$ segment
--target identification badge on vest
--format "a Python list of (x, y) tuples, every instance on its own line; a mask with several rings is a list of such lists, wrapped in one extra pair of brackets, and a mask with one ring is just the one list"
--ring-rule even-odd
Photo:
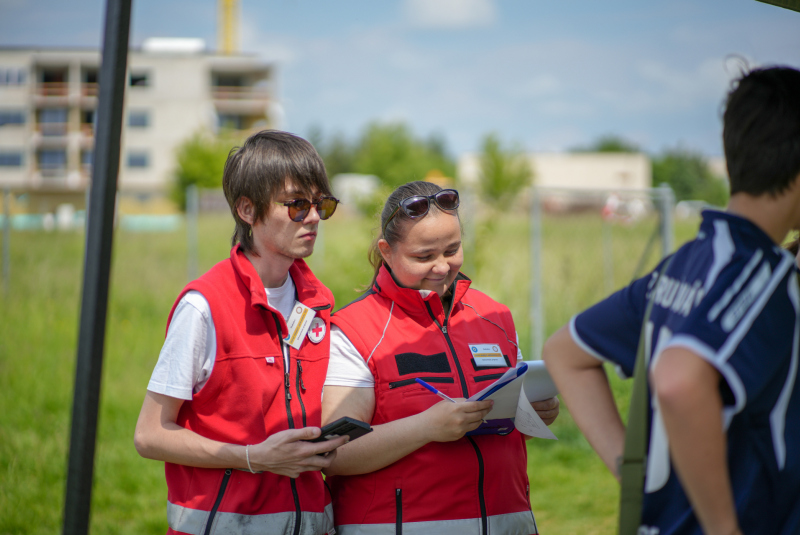
[(476, 368), (485, 367), (504, 367), (508, 365), (500, 349), (499, 345), (495, 344), (469, 344), (469, 346), (472, 356)]
[(282, 340), (295, 349), (299, 350), (303, 340), (306, 335), (317, 312), (297, 301), (296, 300), (291, 313), (287, 321), (288, 335)]

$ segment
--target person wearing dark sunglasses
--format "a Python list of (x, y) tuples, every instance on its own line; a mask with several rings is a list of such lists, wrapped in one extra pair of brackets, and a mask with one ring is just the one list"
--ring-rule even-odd
[[(525, 437), (511, 426), (502, 434), (465, 435), (479, 427), (491, 407), (492, 401), (459, 402), (443, 401), (414, 380), (423, 379), (451, 399), (466, 398), (480, 391), (521, 359), (516, 331), (508, 308), (470, 287), (471, 281), (459, 271), (463, 262), (458, 192), (425, 182), (412, 182), (397, 189), (387, 200), (381, 215), (381, 233), (370, 252), (375, 274), (370, 288), (362, 297), (336, 312), (332, 317), (331, 354), (322, 407), (324, 423), (346, 415), (371, 423), (374, 431), (338, 449), (337, 458), (325, 471), (333, 496), (336, 533), (459, 533), (465, 535), (492, 533), (538, 533), (529, 500)], [(557, 398), (532, 404), (548, 426), (558, 415)], [(474, 352), (494, 352), (491, 358), (472, 357)]]
[(320, 283), (302, 259), (313, 253), (319, 222), (332, 216), (339, 202), (332, 194), (322, 159), (308, 142), (287, 132), (263, 131), (249, 137), (241, 147), (231, 151), (223, 172), (223, 188), (235, 221), (230, 257), (184, 288), (171, 312), (166, 339), (152, 376), (136, 428), (134, 445), (143, 457), (164, 461), (169, 496), (167, 515), (170, 533), (242, 533), (242, 524), (261, 533), (297, 533), (315, 535), (333, 533), (331, 500), (319, 471), (331, 463), (346, 437), (315, 443), (306, 441), (319, 436), (321, 393), (328, 363), (330, 315), (334, 302), (332, 293)]

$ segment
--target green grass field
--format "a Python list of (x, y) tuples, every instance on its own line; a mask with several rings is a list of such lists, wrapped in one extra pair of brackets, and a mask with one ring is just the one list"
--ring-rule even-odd
[[(11, 237), (11, 278), (8, 292), (0, 296), (0, 534), (56, 533), (61, 530), (83, 264), (83, 233), (12, 232)], [(140, 458), (133, 447), (133, 431), (145, 390), (163, 340), (166, 318), (175, 297), (186, 282), (186, 233), (138, 234), (116, 230), (92, 509), (92, 532), (106, 534), (157, 534), (166, 532), (166, 491), (162, 464)], [(564, 406), (553, 428), (560, 441), (529, 440), (529, 468), (533, 506), (542, 534), (610, 534), (615, 531), (618, 487), (574, 425)], [(545, 333), (550, 334), (576, 312), (605, 295), (602, 223), (598, 216), (545, 217), (544, 225), (543, 282), (546, 318)], [(481, 233), (476, 256), (466, 264), (479, 266), (477, 273), (468, 273), (476, 287), (508, 305), (515, 316), (524, 353), (530, 346), (528, 311), (529, 271), (528, 226), (522, 217), (497, 220), (490, 234)], [(374, 221), (337, 216), (325, 224), (321, 242), (310, 263), (319, 277), (334, 291), (338, 307), (352, 300), (372, 277), (365, 255), (374, 229)], [(632, 227), (613, 226), (614, 288), (628, 283), (656, 221), (646, 220)], [(208, 216), (201, 218), (200, 272), (227, 256), (232, 225), (228, 216)], [(681, 243), (693, 235), (698, 221), (676, 223), (676, 243)], [(625, 412), (630, 387), (611, 375), (612, 385)], [(651, 268), (659, 257), (655, 249), (646, 264)]]

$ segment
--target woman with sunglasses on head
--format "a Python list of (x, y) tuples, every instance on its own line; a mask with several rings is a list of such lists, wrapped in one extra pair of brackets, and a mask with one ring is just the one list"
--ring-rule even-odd
[[(512, 316), (506, 307), (470, 287), (470, 280), (458, 271), (463, 263), (458, 192), (425, 182), (412, 182), (397, 189), (388, 199), (381, 214), (381, 232), (369, 255), (375, 270), (372, 286), (362, 297), (332, 315), (331, 354), (323, 399), (323, 424), (347, 416), (371, 423), (374, 431), (338, 449), (337, 457), (326, 471), (333, 495), (337, 533), (344, 535), (359, 533), (380, 534), (389, 533), (528, 534), (538, 533), (530, 505), (525, 437), (515, 430), (504, 436), (493, 434), (464, 436), (477, 428), (491, 408), (492, 401), (460, 402), (439, 398), (414, 381), (420, 377), (449, 398), (466, 398), (484, 388), (520, 359)], [(559, 413), (556, 398), (533, 405), (548, 426)], [(494, 347), (505, 366), (472, 358), (471, 353), (484, 344)]]

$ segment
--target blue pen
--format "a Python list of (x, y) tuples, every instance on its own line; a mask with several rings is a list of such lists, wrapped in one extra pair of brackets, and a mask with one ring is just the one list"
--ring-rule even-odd
[(455, 403), (456, 401), (451, 398), (438, 390), (420, 378), (416, 378), (415, 381), (433, 393), (451, 402)]

